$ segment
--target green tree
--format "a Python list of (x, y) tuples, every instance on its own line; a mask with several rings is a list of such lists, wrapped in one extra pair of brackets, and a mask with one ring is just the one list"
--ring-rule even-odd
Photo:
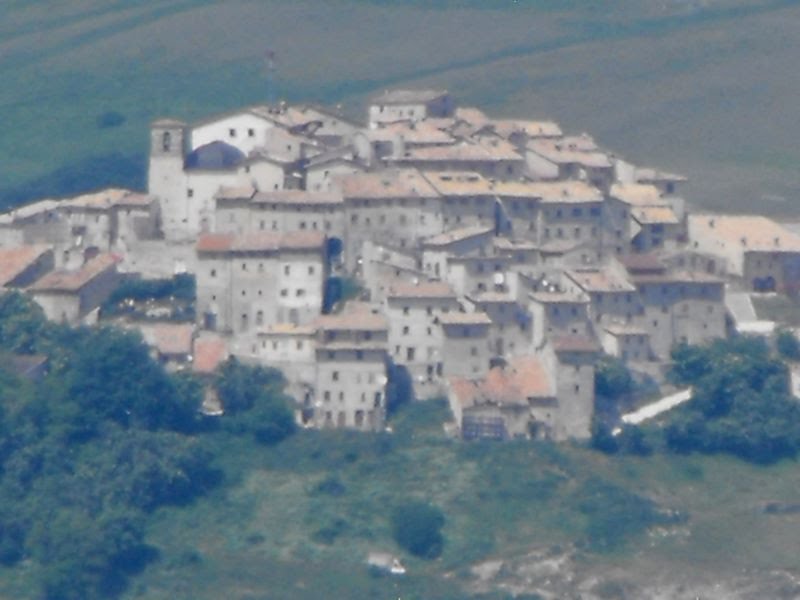
[(675, 451), (727, 452), (754, 462), (767, 463), (795, 455), (800, 447), (800, 405), (790, 396), (788, 371), (784, 363), (770, 354), (768, 347), (762, 340), (747, 338), (734, 338), (730, 340), (720, 340), (703, 347), (680, 346), (673, 353), (672, 378), (679, 383), (694, 387), (693, 400), (672, 413), (664, 434), (667, 447)]
[(596, 365), (595, 376), (595, 394), (611, 399), (618, 399), (633, 392), (635, 385), (632, 375), (624, 363), (620, 360), (614, 357), (607, 355), (603, 355)]
[(292, 408), (292, 400), (282, 392), (286, 382), (278, 370), (243, 365), (233, 357), (223, 365), (217, 378), (216, 385), (225, 411), (224, 426), (231, 431), (241, 433), (250, 432), (258, 442), (266, 444), (277, 443), (295, 432), (296, 425)]
[(779, 354), (785, 359), (793, 361), (800, 360), (800, 343), (794, 333), (790, 330), (782, 329), (776, 334), (776, 348)]

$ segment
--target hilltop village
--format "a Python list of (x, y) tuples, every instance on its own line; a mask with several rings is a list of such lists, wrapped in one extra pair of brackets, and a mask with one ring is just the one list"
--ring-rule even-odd
[(747, 292), (793, 292), (800, 281), (800, 237), (765, 216), (694, 214), (681, 194), (685, 178), (631, 163), (598, 146), (589, 134), (569, 135), (551, 120), (494, 119), (477, 108), (459, 106), (447, 91), (397, 89), (370, 99), (366, 124), (352, 122), (336, 110), (310, 106), (252, 106), (191, 124), (165, 118), (151, 123), (148, 193), (111, 189), (69, 199), (43, 200), (0, 215), (0, 286), (29, 293), (50, 319), (74, 324), (98, 322), (101, 307), (119, 285), (135, 280), (161, 280), (185, 273), (195, 277), (194, 322), (171, 319), (170, 307), (150, 310), (144, 320), (123, 319), (121, 325), (138, 329), (167, 367), (210, 374), (226, 357), (282, 370), (303, 426), (379, 430), (385, 427), (388, 389), (403, 389), (415, 399), (448, 398), (458, 434), (466, 438), (536, 437), (558, 440), (589, 437), (594, 408), (594, 368), (602, 352), (620, 359), (633, 371), (660, 384), (674, 344), (700, 344), (738, 330), (760, 330)]

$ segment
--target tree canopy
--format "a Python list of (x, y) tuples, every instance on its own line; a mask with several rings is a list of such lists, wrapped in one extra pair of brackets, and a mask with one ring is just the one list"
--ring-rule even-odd
[[(71, 328), (46, 321), (38, 307), (20, 294), (0, 296), (0, 352), (45, 355), (50, 369), (41, 380), (26, 380), (9, 371), (9, 361), (0, 364), (0, 564), (14, 564), (24, 557), (34, 560), (41, 572), (42, 597), (49, 600), (108, 598), (123, 590), (129, 577), (158, 554), (145, 541), (145, 525), (149, 514), (161, 505), (189, 503), (221, 480), (212, 455), (201, 438), (206, 430), (199, 412), (203, 384), (188, 374), (169, 374), (153, 359), (138, 335), (111, 328)], [(231, 420), (241, 423), (224, 431), (251, 433), (260, 441), (276, 442), (295, 431), (293, 417), (282, 392), (283, 380), (277, 371), (247, 367), (231, 361), (215, 382), (229, 406)]]
[(665, 440), (669, 448), (676, 451), (727, 452), (754, 462), (767, 463), (796, 455), (800, 445), (800, 404), (790, 394), (788, 369), (782, 361), (771, 354), (766, 342), (756, 338), (738, 337), (727, 340), (719, 340), (702, 347), (679, 346), (672, 352), (673, 364), (670, 376), (676, 384), (694, 386), (693, 400), (674, 412), (665, 431)]

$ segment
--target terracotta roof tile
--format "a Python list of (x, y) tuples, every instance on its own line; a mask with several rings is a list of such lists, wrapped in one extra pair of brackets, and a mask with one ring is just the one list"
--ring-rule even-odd
[(445, 246), (468, 239), (485, 235), (490, 234), (494, 231), (493, 227), (487, 226), (475, 225), (447, 231), (430, 237), (423, 240), (423, 246)]
[(551, 338), (551, 344), (556, 352), (567, 352), (590, 353), (599, 352), (600, 348), (598, 344), (593, 338), (580, 335), (564, 335)]
[(120, 260), (117, 256), (107, 253), (96, 256), (76, 271), (54, 271), (41, 278), (28, 289), (34, 292), (76, 292), (102, 274), (115, 267)]
[(342, 194), (333, 192), (312, 192), (300, 190), (282, 190), (280, 191), (258, 192), (251, 198), (254, 204), (308, 205), (341, 205), (343, 202)]
[(393, 283), (387, 291), (387, 298), (456, 298), (457, 296), (454, 290), (448, 283), (437, 281), (421, 282), (417, 284), (404, 282)]
[(626, 279), (618, 275), (610, 269), (604, 268), (602, 269), (579, 269), (566, 271), (565, 274), (583, 290), (589, 292), (630, 292), (635, 291), (635, 287)]
[(491, 319), (483, 312), (474, 312), (470, 313), (458, 312), (450, 312), (441, 315), (439, 318), (440, 323), (445, 326), (454, 325), (491, 325)]
[(499, 367), (492, 368), (484, 379), (474, 380), (459, 377), (449, 379), (448, 383), (458, 402), (465, 408), (487, 404), (498, 405), (517, 405), (528, 406), (530, 398), (546, 398), (555, 396), (551, 378), (540, 358), (536, 356), (523, 356), (512, 360), (505, 368)]
[(757, 215), (722, 215), (694, 214), (689, 216), (689, 229), (691, 239), (697, 239), (703, 237), (717, 240), (743, 252), (751, 251), (774, 252), (800, 252), (800, 237), (769, 218)]
[(150, 324), (144, 323), (137, 326), (147, 344), (156, 348), (159, 353), (166, 355), (188, 355), (192, 353), (194, 330), (194, 326), (189, 323), (164, 323)]
[(322, 250), (325, 240), (324, 233), (316, 231), (279, 232), (265, 231), (259, 231), (242, 234), (226, 233), (209, 233), (201, 234), (196, 245), (196, 250), (201, 253), (229, 253), (252, 252), (263, 252), (283, 250)]
[(0, 286), (4, 286), (10, 283), (38, 260), (46, 253), (52, 250), (48, 245), (25, 245), (23, 246), (8, 248), (0, 248)]
[(342, 313), (336, 314), (322, 315), (315, 320), (314, 325), (323, 331), (330, 330), (350, 330), (373, 331), (381, 331), (388, 330), (388, 321), (383, 313), (375, 312), (370, 305), (358, 302), (350, 302), (344, 309)]
[(422, 197), (427, 198), (436, 198), (439, 194), (421, 174), (415, 169), (390, 169), (377, 172), (364, 172), (340, 176), (335, 178), (336, 185), (346, 199), (351, 198), (361, 199), (408, 198)]
[(226, 340), (214, 334), (204, 333), (194, 341), (193, 362), (193, 370), (200, 373), (211, 373), (215, 371), (219, 365), (227, 359), (229, 354)]

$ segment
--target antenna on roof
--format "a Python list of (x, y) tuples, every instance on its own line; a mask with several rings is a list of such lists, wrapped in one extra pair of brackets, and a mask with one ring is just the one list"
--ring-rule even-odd
[(277, 70), (276, 61), (276, 56), (274, 50), (268, 49), (264, 54), (265, 75), (266, 93), (266, 102), (271, 105), (276, 102), (275, 75)]

